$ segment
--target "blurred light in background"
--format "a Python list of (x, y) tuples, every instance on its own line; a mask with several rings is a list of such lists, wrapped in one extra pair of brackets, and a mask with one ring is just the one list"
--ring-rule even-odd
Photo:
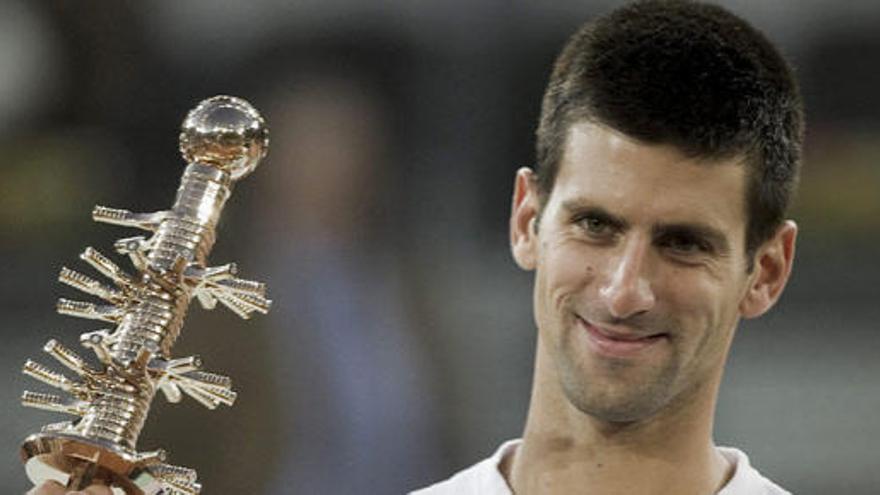
[(58, 88), (61, 71), (59, 65), (55, 34), (36, 10), (27, 2), (7, 2), (0, 3), (0, 65), (3, 69), (0, 73), (0, 133), (5, 134), (16, 132), (15, 126), (39, 113), (52, 102), (52, 93)]

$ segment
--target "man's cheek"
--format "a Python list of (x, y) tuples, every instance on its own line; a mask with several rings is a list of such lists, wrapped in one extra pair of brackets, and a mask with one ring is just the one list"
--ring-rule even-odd
[(583, 285), (596, 273), (593, 267), (596, 263), (595, 256), (586, 250), (569, 243), (559, 245), (552, 252), (548, 253), (547, 262), (552, 286), (576, 288)]

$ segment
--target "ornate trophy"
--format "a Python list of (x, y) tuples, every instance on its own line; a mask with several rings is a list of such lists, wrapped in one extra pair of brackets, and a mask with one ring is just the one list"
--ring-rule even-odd
[(164, 450), (137, 452), (136, 444), (156, 391), (161, 390), (170, 402), (179, 402), (183, 392), (212, 410), (220, 404), (232, 405), (236, 397), (228, 377), (203, 371), (200, 357), (172, 358), (171, 349), (179, 335), (192, 297), (210, 310), (219, 302), (246, 320), (254, 310), (265, 314), (269, 308), (264, 284), (236, 278), (236, 264), (207, 267), (207, 257), (215, 243), (215, 227), (234, 182), (252, 172), (267, 152), (268, 132), (259, 113), (246, 101), (225, 95), (204, 100), (185, 117), (180, 136), (180, 149), (187, 163), (174, 204), (170, 210), (143, 214), (97, 206), (92, 213), (94, 220), (153, 232), (149, 238), (142, 236), (121, 239), (113, 245), (118, 253), (128, 256), (139, 274), (132, 276), (90, 246), (79, 257), (114, 283), (109, 285), (65, 267), (58, 276), (61, 282), (108, 302), (100, 304), (60, 299), (57, 306), (59, 313), (113, 323), (116, 329), (104, 329), (82, 334), (80, 344), (94, 352), (99, 363), (95, 366), (53, 339), (42, 349), (79, 376), (75, 380), (28, 359), (23, 373), (70, 394), (70, 399), (46, 393), (23, 392), (23, 405), (75, 415), (77, 419), (48, 425), (25, 440), (20, 450), (29, 478), (36, 484), (52, 479), (76, 490), (97, 482), (112, 486), (115, 494), (142, 495), (187, 495), (201, 492), (193, 469), (167, 464)]

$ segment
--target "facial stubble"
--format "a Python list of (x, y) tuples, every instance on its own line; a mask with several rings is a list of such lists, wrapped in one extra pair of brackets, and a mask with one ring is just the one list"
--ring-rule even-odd
[(575, 332), (584, 331), (572, 320), (565, 327), (554, 350), (556, 369), (562, 389), (568, 401), (581, 412), (603, 422), (618, 424), (644, 422), (671, 405), (682, 395), (681, 385), (682, 369), (680, 357), (670, 342), (657, 344), (669, 346), (666, 357), (661, 362), (644, 360), (638, 357), (630, 358), (612, 358), (584, 353), (583, 342), (576, 338)]

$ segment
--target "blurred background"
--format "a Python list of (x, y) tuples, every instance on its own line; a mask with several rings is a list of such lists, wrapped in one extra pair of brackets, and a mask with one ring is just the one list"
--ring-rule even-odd
[[(307, 0), (92, 2), (0, 1), (0, 304), (3, 343), (0, 355), (0, 484), (16, 494), (29, 486), (17, 454), (21, 439), (60, 416), (18, 406), (22, 389), (45, 390), (19, 373), (28, 356), (49, 363), (39, 350), (51, 336), (76, 347), (79, 334), (102, 325), (54, 314), (55, 298), (80, 296), (54, 282), (61, 265), (88, 270), (76, 257), (88, 244), (112, 255), (112, 242), (133, 233), (89, 221), (94, 203), (146, 212), (170, 207), (183, 165), (176, 146), (182, 116), (204, 97), (222, 93), (244, 96), (263, 112), (273, 133), (269, 156), (255, 173), (239, 184), (223, 216), (212, 262), (238, 261), (242, 276), (267, 282), (275, 304), (270, 315), (246, 323), (224, 310), (209, 312), (193, 305), (175, 355), (201, 354), (208, 369), (231, 375), (241, 396), (235, 406), (210, 413), (191, 400), (171, 406), (158, 396), (139, 443), (142, 450), (165, 447), (174, 463), (197, 468), (208, 493), (398, 494), (437, 481), (491, 453), (501, 441), (520, 435), (527, 407), (534, 344), (529, 275), (517, 271), (508, 253), (506, 225), (514, 169), (532, 162), (533, 133), (543, 87), (555, 54), (580, 23), (620, 2), (403, 1)], [(794, 277), (781, 304), (767, 317), (741, 326), (719, 403), (716, 440), (744, 448), (766, 475), (800, 495), (878, 493), (880, 462), (875, 443), (880, 436), (880, 310), (878, 306), (880, 215), (880, 3), (872, 1), (742, 0), (723, 3), (764, 30), (796, 65), (807, 103), (809, 128), (801, 191), (794, 213), (802, 228)]]

